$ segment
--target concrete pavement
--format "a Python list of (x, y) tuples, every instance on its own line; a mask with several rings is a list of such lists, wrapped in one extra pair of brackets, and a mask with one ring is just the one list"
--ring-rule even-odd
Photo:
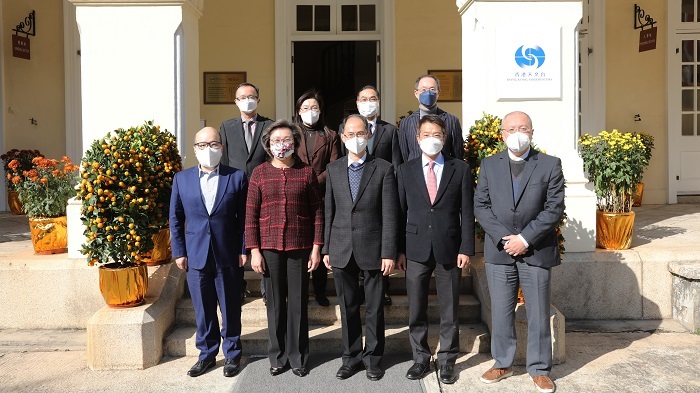
[[(185, 373), (195, 361), (194, 357), (164, 358), (157, 366), (142, 370), (91, 371), (85, 363), (85, 332), (78, 330), (56, 331), (0, 331), (0, 392), (203, 392), (403, 392), (455, 393), (468, 391), (494, 393), (536, 392), (523, 367), (516, 367), (514, 376), (493, 385), (482, 384), (477, 378), (493, 364), (488, 354), (469, 354), (458, 358), (459, 379), (455, 385), (440, 385), (434, 372), (417, 382), (407, 380), (404, 375), (411, 363), (410, 354), (390, 356), (384, 359), (385, 377), (379, 382), (367, 381), (363, 370), (344, 382), (333, 377), (340, 364), (339, 354), (310, 354), (310, 375), (301, 379), (288, 372), (273, 378), (268, 373), (269, 363), (265, 357), (244, 357), (242, 373), (232, 379), (222, 376), (223, 359), (219, 359), (216, 367), (202, 377), (190, 378)], [(671, 392), (700, 393), (700, 335), (672, 331), (680, 329), (673, 322), (665, 321), (666, 331), (652, 333), (643, 331), (594, 333), (569, 331), (567, 335), (567, 362), (554, 367), (551, 375), (558, 387), (557, 392)], [(616, 331), (621, 327), (634, 330), (634, 323), (621, 324), (613, 322), (585, 323), (583, 330)]]

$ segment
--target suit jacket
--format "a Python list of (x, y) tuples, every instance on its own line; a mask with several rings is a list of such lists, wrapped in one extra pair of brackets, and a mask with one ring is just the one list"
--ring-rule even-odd
[(344, 157), (328, 165), (325, 204), (325, 233), (322, 253), (329, 255), (331, 267), (345, 268), (353, 255), (359, 268), (363, 270), (376, 270), (381, 268), (381, 258), (396, 259), (397, 243), (398, 208), (396, 182), (393, 166), (386, 161), (367, 155), (355, 202), (352, 201), (348, 175), (348, 157)]
[[(417, 141), (417, 128), (420, 118), (420, 109), (401, 120), (399, 128), (399, 140), (401, 153), (404, 161), (412, 160), (421, 156), (422, 152)], [(447, 138), (442, 150), (442, 153), (446, 156), (457, 158), (461, 160), (464, 158), (464, 143), (461, 126), (458, 118), (451, 114), (437, 107), (437, 115), (445, 122), (447, 127), (446, 134)]]
[[(372, 146), (368, 146), (367, 152), (376, 158), (380, 158), (393, 164), (395, 170), (403, 163), (398, 138), (398, 128), (392, 124), (379, 119), (376, 122), (376, 128), (374, 131)], [(341, 142), (341, 152), (344, 157), (348, 154), (345, 146)], [(345, 123), (345, 119), (339, 126), (339, 134), (343, 133)]]
[(224, 145), (221, 163), (244, 171), (249, 179), (254, 168), (267, 160), (267, 155), (260, 140), (263, 130), (273, 123), (272, 120), (258, 114), (256, 121), (256, 126), (250, 151), (248, 151), (244, 136), (244, 130), (242, 121), (240, 117), (226, 120), (220, 125), (220, 132), (223, 146)]
[(444, 155), (445, 161), (434, 204), (430, 202), (421, 157), (407, 162), (399, 166), (397, 173), (399, 198), (402, 215), (401, 225), (405, 230), (401, 239), (401, 251), (405, 252), (407, 259), (419, 262), (426, 262), (430, 259), (431, 249), (437, 263), (444, 264), (456, 264), (458, 254), (475, 255), (474, 236), (473, 191), (473, 182), (470, 167), (466, 162)]
[[(510, 264), (516, 261), (521, 261), (535, 266), (548, 267), (555, 266), (561, 263), (558, 248), (558, 237), (555, 229), (561, 218), (564, 211), (564, 180), (560, 159), (531, 149), (520, 182), (518, 195), (514, 198), (508, 152), (504, 151), (483, 160), (480, 167), (474, 203), (475, 216), (487, 234), (484, 249), (486, 263), (503, 264)], [(513, 257), (503, 250), (501, 239), (506, 235), (521, 234), (530, 245), (525, 255)]]
[(311, 156), (307, 155), (306, 137), (305, 132), (301, 140), (300, 145), (296, 152), (300, 160), (313, 168), (317, 176), (321, 191), (325, 191), (326, 177), (326, 168), (329, 163), (335, 161), (341, 156), (339, 139), (338, 135), (335, 131), (331, 130), (326, 127), (324, 131), (325, 135), (321, 132), (317, 136), (313, 147), (309, 149)]
[(176, 174), (173, 181), (169, 216), (172, 254), (173, 258), (187, 256), (189, 268), (203, 269), (211, 246), (216, 263), (224, 267), (238, 266), (238, 255), (245, 254), (244, 234), (245, 210), (248, 183), (244, 172), (224, 165), (220, 165), (218, 187), (211, 215), (207, 212), (201, 191), (198, 166), (189, 168)]

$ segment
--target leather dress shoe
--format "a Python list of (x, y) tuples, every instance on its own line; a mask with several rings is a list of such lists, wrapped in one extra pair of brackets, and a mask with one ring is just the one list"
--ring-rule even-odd
[(454, 366), (449, 366), (445, 365), (440, 367), (439, 375), (439, 379), (441, 383), (448, 384), (453, 384), (457, 379), (457, 374), (454, 369)]
[(376, 366), (368, 365), (370, 366), (366, 366), (366, 375), (369, 380), (376, 381), (380, 380), (383, 376), (384, 372), (380, 367)]
[(336, 378), (343, 380), (348, 378), (355, 374), (356, 370), (356, 369), (350, 366), (344, 365), (339, 368), (339, 369), (336, 374)]
[(187, 373), (188, 376), (193, 377), (197, 377), (205, 373), (207, 370), (215, 365), (215, 359), (210, 360), (200, 360), (195, 363), (190, 369)]
[(385, 306), (389, 306), (392, 305), (392, 301), (391, 297), (387, 294), (384, 294), (383, 303)]
[(292, 370), (293, 374), (299, 377), (303, 377), (307, 375), (308, 374), (308, 370), (306, 367), (303, 367), (299, 368), (293, 368)]
[(317, 295), (315, 298), (319, 305), (325, 307), (329, 306), (330, 304), (330, 302), (328, 298), (324, 295)]
[(223, 373), (225, 377), (232, 377), (238, 374), (240, 370), (240, 363), (237, 362), (233, 359), (226, 359), (224, 365), (223, 369)]
[(272, 376), (276, 376), (282, 373), (287, 370), (288, 367), (285, 365), (286, 366), (278, 367), (270, 367), (269, 371)]
[(421, 379), (429, 370), (430, 368), (428, 364), (422, 364), (417, 362), (411, 367), (410, 367), (406, 374), (406, 378), (413, 380)]

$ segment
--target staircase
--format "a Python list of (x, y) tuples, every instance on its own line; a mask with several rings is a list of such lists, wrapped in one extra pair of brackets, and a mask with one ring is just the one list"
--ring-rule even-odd
[[(312, 286), (308, 310), (310, 341), (310, 353), (337, 353), (339, 357), (342, 352), (340, 308), (337, 304), (332, 273), (330, 271), (327, 292), (331, 305), (327, 307), (319, 306), (314, 299)], [(242, 332), (243, 350), (245, 355), (266, 355), (268, 343), (266, 308), (260, 295), (260, 276), (252, 271), (245, 271), (245, 277), (249, 293), (242, 307)], [(408, 299), (406, 295), (405, 277), (403, 272), (394, 272), (390, 277), (390, 292), (393, 302), (392, 306), (385, 306), (386, 343), (384, 353), (411, 353), (408, 330)], [(490, 352), (490, 337), (486, 328), (481, 322), (479, 301), (472, 293), (472, 277), (463, 273), (459, 306), (460, 334), (460, 351), (465, 353)], [(191, 300), (186, 293), (176, 306), (175, 315), (175, 325), (171, 333), (166, 336), (164, 344), (164, 356), (198, 356), (199, 352), (195, 346), (195, 317)], [(439, 325), (439, 307), (433, 278), (431, 282), (428, 308), (429, 328), (429, 342), (431, 349), (435, 352), (438, 342)], [(361, 311), (364, 316), (364, 306)]]

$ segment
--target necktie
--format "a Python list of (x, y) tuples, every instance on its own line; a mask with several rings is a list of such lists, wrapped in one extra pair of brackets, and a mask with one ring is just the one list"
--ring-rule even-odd
[(252, 144), (253, 137), (252, 128), (254, 121), (247, 121), (249, 122), (245, 122), (246, 126), (244, 132), (245, 141), (247, 146), (248, 151), (250, 151)]
[(433, 168), (434, 168), (435, 162), (430, 160), (427, 175), (427, 187), (430, 200), (431, 204), (434, 203), (435, 198), (437, 193), (437, 182), (436, 175)]
[(348, 169), (349, 182), (352, 200), (354, 202), (356, 198), (358, 191), (362, 175), (364, 163), (360, 164), (355, 162), (350, 165)]
[(374, 127), (372, 123), (369, 123), (368, 126), (368, 139), (370, 139), (372, 137), (373, 133), (373, 129)]

